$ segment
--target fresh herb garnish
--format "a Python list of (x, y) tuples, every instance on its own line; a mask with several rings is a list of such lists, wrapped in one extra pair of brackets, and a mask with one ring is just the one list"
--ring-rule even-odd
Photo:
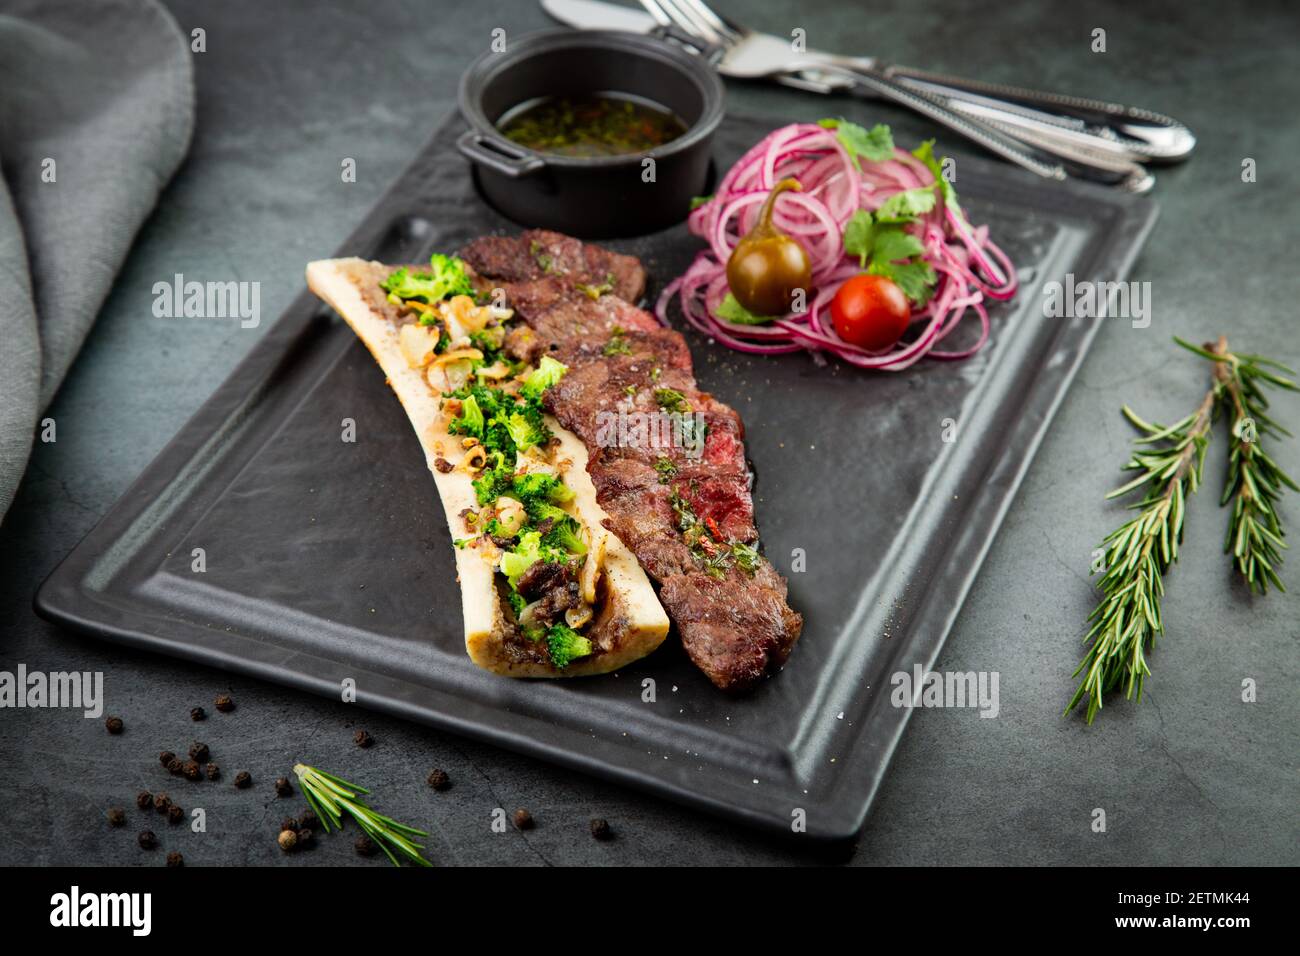
[(394, 865), (400, 865), (396, 853), (421, 866), (433, 865), (420, 854), (424, 844), (414, 842), (413, 837), (428, 837), (427, 832), (400, 823), (371, 809), (359, 796), (370, 793), (366, 788), (348, 782), (322, 770), (299, 763), (293, 768), (305, 797), (327, 833), (334, 829), (341, 829), (344, 814), (351, 816), (360, 827), (385, 853)]
[(660, 484), (667, 484), (677, 475), (678, 469), (675, 463), (670, 459), (666, 457), (658, 457), (654, 466), (659, 478)]
[(1139, 514), (1106, 537), (1102, 551), (1101, 602), (1088, 619), (1094, 624), (1084, 640), (1090, 645), (1075, 674), (1083, 679), (1065, 710), (1069, 713), (1087, 696), (1086, 719), (1090, 724), (1103, 705), (1102, 696), (1122, 685), (1127, 699), (1141, 700), (1144, 681), (1151, 673), (1145, 657), (1163, 631), (1161, 608), (1165, 574), (1178, 557), (1188, 500), (1198, 489), (1216, 410), (1223, 411), (1231, 421), (1233, 443), (1222, 503), (1233, 502), (1226, 549), (1232, 553), (1237, 570), (1251, 589), (1264, 594), (1269, 582), (1283, 590), (1276, 568), (1283, 545), (1281, 524), (1275, 506), (1283, 485), (1300, 490), (1259, 447), (1258, 436), (1289, 434), (1263, 412), (1267, 405), (1261, 384), (1296, 391), (1296, 383), (1269, 369), (1291, 374), (1289, 369), (1261, 356), (1231, 353), (1223, 336), (1203, 348), (1175, 338), (1177, 344), (1215, 363), (1212, 386), (1194, 412), (1169, 426), (1146, 422), (1125, 405), (1123, 414), (1142, 434), (1125, 469), (1141, 472), (1137, 477), (1106, 496), (1113, 499), (1146, 486), (1146, 495), (1133, 507)]
[(864, 157), (873, 162), (879, 162), (894, 158), (894, 145), (890, 129), (887, 125), (877, 124), (869, 130), (859, 125), (841, 119), (821, 119), (818, 124), (824, 128), (836, 130), (837, 137), (849, 155), (855, 167), (861, 169), (859, 157)]
[(612, 292), (614, 287), (614, 277), (612, 273), (607, 273), (605, 279), (602, 283), (598, 284), (576, 283), (575, 288), (594, 301), (599, 299), (603, 295)]
[(626, 338), (626, 330), (616, 325), (611, 332), (611, 336), (602, 349), (602, 353), (606, 356), (626, 355), (631, 354), (631, 347)]
[(665, 411), (682, 413), (691, 411), (691, 407), (683, 394), (676, 390), (668, 388), (655, 388), (654, 393), (654, 398), (657, 404)]
[(758, 315), (745, 308), (735, 297), (733, 293), (727, 292), (715, 312), (716, 316), (729, 322), (746, 325), (756, 325), (768, 323), (781, 316), (774, 315)]
[[(846, 253), (857, 256), (862, 267), (871, 274), (884, 276), (897, 284), (912, 302), (923, 306), (933, 294), (937, 279), (936, 271), (924, 259), (924, 249), (920, 240), (905, 228), (912, 220), (899, 218), (902, 208), (914, 208), (914, 201), (897, 205), (890, 211), (888, 220), (882, 220), (865, 210), (856, 211), (845, 228), (844, 245)], [(932, 191), (922, 190), (928, 194), (933, 198)]]
[(1221, 506), (1232, 504), (1224, 551), (1231, 554), (1238, 573), (1251, 591), (1266, 594), (1269, 583), (1286, 591), (1276, 569), (1282, 562), (1281, 551), (1287, 548), (1277, 508), (1283, 486), (1300, 491), (1293, 479), (1265, 452), (1261, 441), (1265, 436), (1277, 438), (1291, 434), (1267, 414), (1269, 403), (1262, 389), (1264, 385), (1296, 392), (1298, 384), (1284, 376), (1296, 374), (1284, 365), (1259, 355), (1235, 354), (1228, 351), (1226, 338), (1222, 338), (1212, 347), (1198, 347), (1181, 339), (1175, 339), (1181, 346), (1215, 363), (1213, 370), (1218, 407), (1230, 422), (1231, 447), (1228, 470), (1220, 502)]

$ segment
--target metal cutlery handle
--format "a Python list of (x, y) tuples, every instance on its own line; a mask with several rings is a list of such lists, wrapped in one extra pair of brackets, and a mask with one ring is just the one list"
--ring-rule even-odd
[[(1184, 124), (1164, 114), (1094, 99), (1039, 91), (1008, 85), (961, 78), (946, 74), (894, 65), (877, 64), (876, 68), (885, 76), (913, 88), (922, 88), (955, 100), (959, 98), (983, 110), (997, 109), (1022, 118), (1027, 126), (1040, 123), (1075, 131), (1078, 135), (1110, 142), (1144, 160), (1176, 161), (1186, 158), (1196, 144), (1196, 138)], [(1088, 130), (1089, 126), (1102, 128), (1101, 136)]]
[(1059, 180), (1065, 179), (1068, 173), (1061, 164), (1044, 161), (1011, 136), (980, 121), (965, 117), (953, 111), (936, 98), (910, 89), (874, 73), (856, 71), (838, 65), (826, 64), (825, 71), (853, 82), (854, 86), (903, 105), (964, 136), (992, 152), (1045, 178)]

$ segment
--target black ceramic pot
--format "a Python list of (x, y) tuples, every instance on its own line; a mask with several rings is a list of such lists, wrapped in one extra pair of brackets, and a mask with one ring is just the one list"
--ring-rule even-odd
[[(685, 219), (692, 198), (705, 192), (710, 172), (711, 140), (723, 114), (724, 92), (720, 79), (702, 59), (656, 37), (620, 32), (556, 30), (536, 33), (509, 40), (506, 52), (485, 52), (465, 72), (459, 88), (459, 108), (471, 127), (456, 143), (474, 165), (481, 192), (497, 210), (520, 224), (553, 229), (584, 238), (631, 236), (660, 230)], [(688, 127), (682, 137), (646, 152), (624, 156), (583, 158), (546, 154), (522, 147), (499, 134), (496, 124), (511, 108), (540, 97), (602, 93), (628, 94), (654, 102), (674, 112)], [(653, 159), (653, 181), (648, 181), (647, 159)]]

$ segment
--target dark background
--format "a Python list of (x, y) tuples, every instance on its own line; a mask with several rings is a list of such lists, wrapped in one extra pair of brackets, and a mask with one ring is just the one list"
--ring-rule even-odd
[[(278, 822), (302, 802), (276, 801), (269, 784), (308, 751), (325, 767), (372, 783), (382, 810), (431, 830), (428, 855), (439, 864), (757, 864), (810, 860), (794, 846), (503, 751), (272, 686), (61, 633), (30, 613), (32, 591), (226, 376), (301, 288), (303, 264), (331, 253), (453, 106), (456, 78), (499, 26), (514, 34), (551, 24), (534, 4), (175, 2), (168, 4), (183, 29), (206, 29), (208, 52), (196, 55), (198, 110), (194, 148), (150, 220), (50, 414), (58, 420), (58, 443), (37, 444), (29, 471), (0, 532), (0, 670), (104, 670), (108, 712), (124, 716), (128, 730), (118, 738), (71, 710), (0, 711), (0, 765), (12, 802), (0, 821), (0, 863), (161, 864), (135, 846), (135, 791), (164, 789), (209, 813), (206, 835), (146, 820), (190, 865), (352, 862), (350, 840), (328, 840), (308, 858), (283, 856), (273, 844)], [(1167, 634), (1151, 659), (1154, 676), (1141, 706), (1115, 701), (1091, 728), (1061, 715), (1092, 599), (1087, 577), (1091, 551), (1124, 513), (1100, 498), (1117, 480), (1130, 435), (1117, 410), (1126, 401), (1154, 420), (1181, 417), (1203, 394), (1206, 371), (1169, 344), (1173, 333), (1200, 340), (1225, 332), (1234, 346), (1296, 363), (1296, 223), (1300, 18), (1280, 2), (1242, 9), (1182, 3), (801, 3), (718, 6), (754, 26), (782, 34), (801, 25), (813, 45), (996, 80), (1113, 99), (1167, 112), (1190, 124), (1202, 141), (1190, 164), (1158, 172), (1162, 218), (1131, 278), (1151, 282), (1155, 313), (1149, 330), (1118, 322), (1104, 328), (1035, 461), (936, 668), (1001, 672), (1002, 714), (993, 721), (959, 709), (916, 712), (853, 857), (854, 863), (1295, 864), (1298, 601), (1287, 593), (1251, 599), (1218, 552), (1225, 518), (1214, 506), (1225, 456), (1219, 431), (1165, 605)], [(263, 324), (153, 318), (151, 285), (174, 275), (261, 281)], [(729, 109), (787, 120), (833, 115), (891, 123), (912, 137), (935, 132), (887, 105), (728, 83)], [(167, 779), (154, 755), (198, 738), (209, 742), (228, 779), (218, 786)], [(492, 808), (530, 808), (539, 825), (527, 834), (490, 832)], [(193, 726), (187, 711), (228, 690), (239, 710)], [(609, 818), (618, 839), (597, 844), (586, 833), (589, 817)], [(453, 789), (434, 795), (422, 781), (434, 765), (450, 773)], [(113, 832), (101, 816), (110, 804), (127, 806), (131, 824)], [(1295, 442), (1273, 448), (1283, 467), (1300, 474), (1300, 451)], [(1300, 422), (1300, 398), (1285, 396), (1276, 405), (1283, 422)], [(258, 783), (251, 793), (227, 785), (236, 769), (250, 769)], [(1240, 684), (1247, 676), (1259, 682), (1258, 703), (1240, 703)], [(358, 183), (340, 183), (341, 158), (357, 159)], [(1242, 158), (1258, 161), (1258, 183), (1241, 183)], [(357, 725), (378, 739), (369, 751), (352, 746)], [(1090, 52), (1093, 28), (1107, 29), (1107, 53)], [(1090, 831), (1093, 808), (1107, 810), (1107, 833)], [(1300, 495), (1285, 501), (1285, 517), (1300, 521)], [(1300, 589), (1296, 558), (1282, 575)]]

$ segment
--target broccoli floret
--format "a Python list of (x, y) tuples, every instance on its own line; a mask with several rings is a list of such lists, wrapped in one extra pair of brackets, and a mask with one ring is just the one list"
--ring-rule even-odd
[(547, 644), (552, 664), (561, 670), (574, 660), (592, 654), (593, 647), (590, 641), (565, 624), (555, 624), (548, 629), (546, 636)]
[(483, 438), (485, 422), (483, 414), (474, 395), (470, 395), (461, 401), (462, 408), (460, 414), (447, 425), (448, 433), (466, 435)]
[(478, 503), (482, 505), (488, 505), (495, 501), (502, 495), (511, 491), (513, 482), (513, 466), (506, 463), (500, 452), (494, 452), (493, 456), (495, 463), (492, 467), (485, 469), (478, 478), (472, 482)]
[(544, 544), (557, 549), (562, 549), (567, 552), (576, 555), (585, 555), (587, 548), (582, 536), (580, 523), (574, 518), (562, 512), (563, 517), (556, 520), (552, 526), (542, 538)]
[(566, 504), (574, 499), (574, 492), (563, 484), (558, 477), (540, 473), (528, 473), (515, 478), (513, 484), (514, 497), (518, 498), (527, 507), (532, 500), (548, 501), (554, 504)]
[(568, 513), (557, 507), (544, 498), (535, 497), (525, 501), (525, 507), (531, 521), (536, 524), (540, 524), (549, 518), (555, 521), (561, 521), (570, 516)]
[(525, 598), (519, 592), (512, 589), (508, 594), (508, 601), (516, 619), (521, 615), (527, 603)]
[(536, 409), (531, 408), (511, 414), (504, 424), (518, 451), (522, 451), (534, 446), (546, 443), (550, 438), (550, 433)]
[(540, 557), (541, 535), (534, 530), (521, 535), (515, 550), (506, 552), (501, 557), (500, 570), (507, 578), (512, 588), (516, 587), (519, 579)]
[(568, 370), (567, 366), (548, 356), (543, 356), (537, 368), (527, 376), (521, 390), (523, 395), (532, 399), (539, 399), (545, 390), (558, 382)]
[(473, 287), (465, 270), (465, 263), (457, 258), (434, 253), (431, 259), (431, 272), (413, 272), (406, 268), (398, 269), (381, 282), (381, 287), (390, 294), (405, 300), (419, 300), (432, 304), (458, 294), (473, 295)]

